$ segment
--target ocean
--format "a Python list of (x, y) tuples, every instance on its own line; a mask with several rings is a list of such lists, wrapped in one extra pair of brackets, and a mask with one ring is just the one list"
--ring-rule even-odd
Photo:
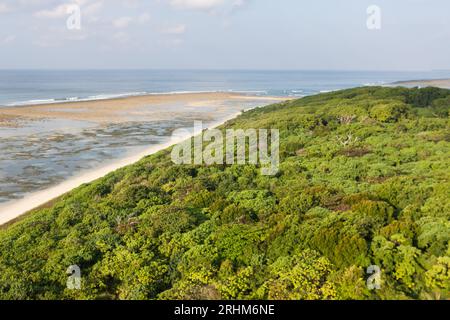
[(403, 80), (449, 78), (450, 71), (397, 72), (361, 71), (230, 71), (160, 70), (60, 70), (56, 71), (42, 70), (0, 70), (0, 106), (9, 106), (81, 100), (92, 100), (146, 94), (166, 93), (231, 91), (251, 93), (256, 95), (283, 96), (292, 96), (299, 97), (321, 92), (366, 85), (381, 85)]

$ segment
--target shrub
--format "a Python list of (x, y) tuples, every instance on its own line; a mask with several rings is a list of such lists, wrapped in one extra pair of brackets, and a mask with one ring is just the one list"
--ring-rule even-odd
[(370, 109), (370, 116), (375, 119), (382, 122), (396, 122), (402, 118), (407, 117), (409, 112), (409, 108), (406, 104), (399, 102), (391, 102), (393, 103), (388, 103), (376, 105)]

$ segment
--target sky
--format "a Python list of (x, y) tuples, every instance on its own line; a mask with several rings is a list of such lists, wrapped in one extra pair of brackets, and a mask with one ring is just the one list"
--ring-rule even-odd
[(450, 1), (444, 0), (203, 0), (0, 0), (0, 69), (143, 69), (228, 69), (307, 70), (450, 70)]

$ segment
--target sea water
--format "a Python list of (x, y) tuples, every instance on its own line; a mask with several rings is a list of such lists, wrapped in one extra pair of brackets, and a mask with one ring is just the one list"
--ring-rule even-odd
[(321, 92), (366, 85), (379, 85), (401, 80), (450, 78), (450, 71), (395, 72), (377, 71), (227, 71), (205, 70), (200, 71), (192, 70), (53, 70), (0, 70), (0, 106), (48, 103), (55, 102), (102, 99), (146, 94), (169, 93), (230, 91), (245, 92), (257, 95), (292, 96), (303, 96)]

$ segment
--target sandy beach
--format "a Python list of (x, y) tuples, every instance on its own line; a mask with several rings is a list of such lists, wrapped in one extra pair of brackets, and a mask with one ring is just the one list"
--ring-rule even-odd
[[(290, 98), (252, 96), (234, 93), (191, 93), (187, 94), (148, 95), (102, 100), (8, 107), (0, 107), (0, 148), (4, 148), (4, 153), (0, 157), (0, 163), (7, 166), (0, 166), (0, 196), (9, 196), (7, 189), (23, 189), (22, 195), (5, 202), (0, 202), (0, 225), (13, 221), (25, 213), (50, 201), (81, 185), (102, 177), (110, 172), (138, 161), (142, 158), (188, 138), (189, 136), (172, 138), (167, 136), (173, 126), (189, 125), (192, 120), (202, 120), (208, 128), (215, 127), (236, 116), (245, 109), (289, 99)], [(132, 145), (125, 156), (121, 153), (110, 155), (100, 153), (108, 150), (112, 152), (128, 143)], [(67, 127), (74, 132), (61, 133), (61, 127)], [(160, 134), (150, 132), (158, 131), (162, 124), (166, 126)], [(148, 139), (136, 140), (139, 133), (143, 138), (154, 136)], [(76, 164), (67, 169), (67, 162)], [(89, 123), (88, 127), (84, 128), (84, 123)], [(22, 137), (22, 130), (27, 133)], [(43, 180), (41, 184), (34, 182)], [(49, 130), (52, 125), (56, 127)], [(15, 183), (13, 187), (8, 185)]]
[(0, 126), (17, 126), (20, 120), (32, 120), (48, 118), (53, 119), (64, 119), (80, 121), (88, 121), (100, 123), (122, 122), (149, 116), (154, 120), (162, 120), (171, 119), (174, 115), (174, 110), (167, 108), (168, 105), (172, 106), (181, 105), (196, 108), (207, 107), (211, 107), (220, 103), (227, 99), (239, 103), (239, 101), (252, 100), (271, 101), (284, 100), (286, 98), (272, 97), (258, 97), (235, 93), (218, 93), (211, 93), (161, 94), (136, 96), (120, 98), (88, 101), (70, 102), (22, 106), (8, 107), (0, 107)]
[(393, 85), (397, 85), (411, 87), (437, 87), (441, 88), (450, 89), (450, 79), (437, 79), (433, 80), (421, 80), (403, 81), (399, 81), (392, 84)]

